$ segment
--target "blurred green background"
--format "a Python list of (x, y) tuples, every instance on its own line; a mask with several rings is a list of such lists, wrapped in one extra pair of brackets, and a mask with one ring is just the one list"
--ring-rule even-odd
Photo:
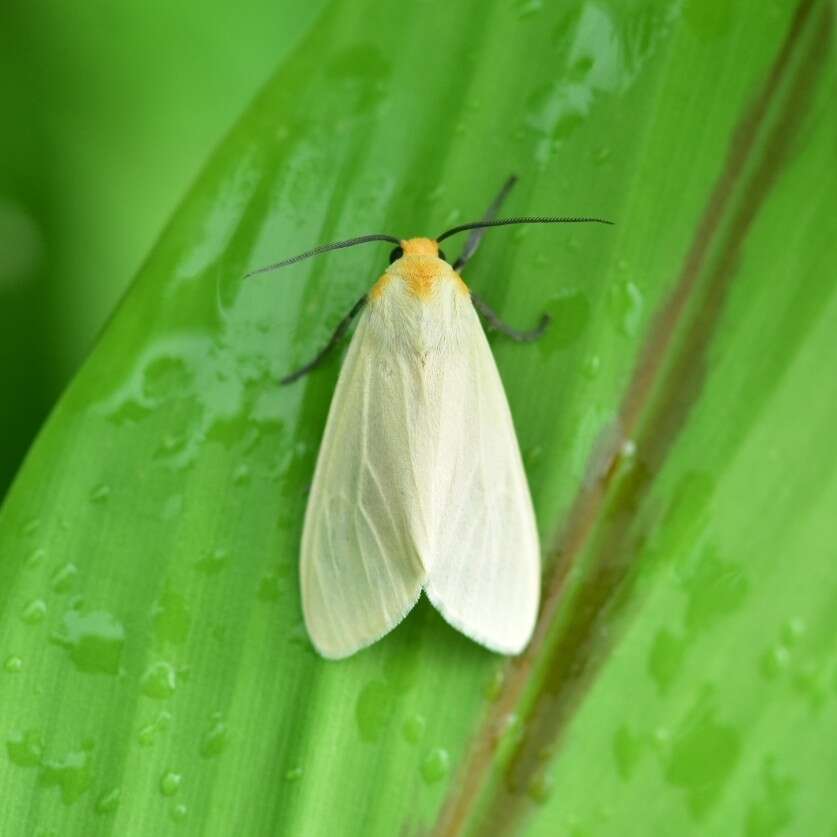
[(0, 390), (6, 394), (0, 416), (0, 495), (1, 499), (31, 441), (52, 405), (91, 347), (98, 332), (210, 152), (285, 55), (315, 19), (323, 3), (292, 4), (255, 0), (245, 9), (215, 0), (176, 3), (99, 0), (74, 5), (71, 14), (59, 0), (0, 3), (0, 197)]
[[(70, 15), (59, 4), (5, 4), (0, 24), (5, 154), (0, 155), (0, 284), (2, 297), (4, 473), (6, 478), (131, 278), (134, 285), (43, 431), (0, 514), (0, 835), (378, 835), (527, 834), (546, 837), (837, 835), (831, 796), (837, 741), (837, 632), (833, 572), (837, 445), (833, 368), (837, 362), (837, 147), (835, 6), (826, 0), (727, 3), (723, 0), (419, 0), (411, 4), (331, 0), (303, 6), (89, 4)], [(314, 655), (301, 618), (297, 568), (301, 520), (340, 357), (295, 388), (279, 389), (276, 379), (310, 357), (380, 267), (386, 249), (361, 248), (301, 264), (284, 285), (274, 275), (243, 282), (245, 269), (313, 244), (387, 226), (396, 231), (431, 230), (478, 215), (512, 167), (522, 176), (508, 210), (590, 212), (616, 218), (616, 227), (506, 230), (487, 237), (466, 278), (511, 322), (525, 325), (547, 310), (555, 324), (536, 348), (491, 337), (521, 443), (545, 552), (547, 602), (536, 641), (516, 662), (490, 654), (449, 628), (426, 602), (383, 642), (337, 665)]]

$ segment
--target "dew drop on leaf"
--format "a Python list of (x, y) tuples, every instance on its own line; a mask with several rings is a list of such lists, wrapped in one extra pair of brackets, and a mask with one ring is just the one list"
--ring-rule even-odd
[(155, 741), (158, 733), (165, 731), (169, 728), (172, 717), (170, 713), (163, 711), (159, 715), (155, 721), (146, 724), (141, 727), (137, 735), (138, 741), (141, 746), (148, 747), (152, 745)]
[(206, 575), (214, 575), (222, 571), (226, 564), (228, 556), (228, 550), (222, 547), (218, 547), (201, 558), (195, 564), (195, 568), (202, 573)]
[(42, 733), (37, 730), (29, 730), (25, 732), (14, 732), (9, 735), (6, 744), (7, 753), (10, 761), (20, 767), (34, 767), (39, 765), (43, 754), (44, 742)]
[(13, 654), (7, 657), (4, 662), (4, 671), (11, 673), (17, 673), (21, 671), (23, 667), (23, 662), (22, 658)]
[(35, 566), (43, 561), (47, 554), (45, 548), (40, 547), (33, 550), (26, 559), (26, 566), (31, 567)]
[(162, 776), (159, 783), (160, 791), (164, 796), (174, 796), (178, 791), (182, 783), (182, 775), (173, 771), (166, 771)]
[(53, 591), (60, 593), (67, 592), (72, 586), (78, 574), (78, 569), (75, 564), (68, 562), (55, 570), (50, 579), (50, 585)]
[(42, 759), (39, 777), (39, 783), (44, 786), (54, 786), (60, 789), (62, 800), (65, 805), (70, 805), (79, 799), (89, 788), (93, 779), (93, 772), (91, 750), (91, 746), (82, 746), (81, 749), (68, 752), (62, 757), (54, 759)]
[(114, 787), (104, 791), (98, 797), (95, 808), (96, 812), (100, 814), (106, 814), (114, 812), (118, 807), (121, 795), (121, 791), (119, 787)]
[(42, 622), (47, 612), (47, 604), (41, 599), (34, 599), (25, 606), (21, 614), (21, 619), (28, 624), (37, 624)]
[(114, 675), (118, 673), (125, 641), (125, 631), (123, 625), (110, 613), (102, 610), (83, 613), (75, 608), (65, 612), (60, 626), (50, 637), (50, 641), (65, 648), (77, 669), (86, 673), (102, 673)]
[(108, 500), (111, 494), (111, 489), (109, 485), (102, 483), (93, 488), (90, 494), (90, 501), (97, 504), (103, 504)]
[(176, 670), (171, 664), (165, 661), (158, 661), (149, 665), (142, 677), (141, 686), (144, 695), (157, 699), (166, 699), (172, 696), (176, 689)]
[(211, 726), (204, 734), (201, 741), (200, 754), (205, 758), (211, 758), (220, 755), (226, 747), (228, 742), (228, 732), (226, 723), (217, 715), (213, 717)]
[(554, 780), (550, 772), (546, 771), (538, 771), (531, 780), (527, 788), (527, 795), (534, 801), (539, 804), (545, 804), (549, 799), (552, 793), (554, 784)]
[(409, 743), (418, 743), (424, 735), (426, 727), (426, 720), (423, 715), (416, 713), (407, 717), (404, 722), (402, 729), (404, 737)]
[(592, 355), (586, 358), (582, 366), (582, 373), (587, 379), (592, 380), (598, 376), (601, 366), (601, 361), (599, 355)]
[(635, 336), (641, 321), (643, 306), (643, 299), (642, 294), (636, 284), (628, 280), (623, 280), (614, 283), (611, 287), (610, 294), (610, 313), (612, 321), (619, 332), (627, 337)]
[(450, 765), (450, 759), (448, 751), (442, 748), (438, 747), (430, 751), (421, 764), (421, 774), (423, 778), (428, 784), (432, 784), (441, 780), (448, 774)]
[(185, 820), (188, 814), (188, 807), (183, 803), (177, 803), (171, 810), (171, 819), (176, 822), (181, 822)]

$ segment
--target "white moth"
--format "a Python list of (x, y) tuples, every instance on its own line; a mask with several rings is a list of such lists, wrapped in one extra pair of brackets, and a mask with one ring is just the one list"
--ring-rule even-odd
[(314, 646), (325, 658), (343, 658), (378, 640), (396, 626), (414, 606), (423, 590), (449, 624), (491, 650), (516, 655), (528, 644), (539, 603), (540, 556), (535, 517), (509, 409), (497, 368), (466, 285), (452, 267), (439, 257), (436, 241), (419, 238), (402, 242), (403, 256), (395, 261), (372, 288), (342, 368), (330, 409), (305, 517), (301, 555), (301, 584), (304, 618)]
[[(472, 295), (456, 270), (473, 254), (485, 227), (528, 222), (602, 222), (594, 218), (492, 218), (515, 179), (510, 177), (483, 222), (460, 225), (434, 239), (373, 235), (327, 245), (253, 272), (270, 271), (326, 251), (382, 239), (398, 244), (388, 269), (340, 325), (328, 346), (309, 364), (283, 381), (291, 382), (314, 367), (345, 331), (352, 317), (363, 309), (337, 382), (315, 470), (302, 533), (300, 576), (304, 620), (314, 646), (326, 659), (344, 658), (377, 641), (400, 623), (424, 593), (449, 624), (486, 648), (505, 654), (519, 654), (528, 644), (535, 624), (540, 594), (540, 554), (535, 515), (503, 385), (476, 309), (486, 315), (495, 327), (520, 340), (536, 339), (548, 320), (532, 333), (516, 332), (500, 322), (483, 301)], [(464, 230), (476, 230), (453, 267), (442, 255), (437, 241)]]

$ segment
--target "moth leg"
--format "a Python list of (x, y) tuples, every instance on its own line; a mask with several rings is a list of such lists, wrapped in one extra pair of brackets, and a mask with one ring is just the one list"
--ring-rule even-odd
[(543, 314), (537, 326), (530, 330), (518, 330), (504, 322), (494, 310), (480, 297), (472, 292), (471, 299), (477, 311), (485, 320), (489, 327), (517, 342), (533, 342), (539, 339), (543, 334), (551, 321), (551, 317), (547, 314)]
[[(455, 270), (459, 270), (474, 255), (486, 231), (486, 228), (476, 228), (471, 231), (461, 253), (452, 266)], [(481, 220), (485, 222), (495, 220), (503, 203), (517, 180), (517, 175), (511, 175), (506, 181)]]
[(340, 341), (344, 336), (356, 315), (359, 313), (366, 301), (366, 295), (359, 299), (348, 313), (340, 322), (323, 349), (309, 362), (280, 380), (280, 384), (285, 385), (292, 383), (307, 374), (321, 364), (328, 354)]

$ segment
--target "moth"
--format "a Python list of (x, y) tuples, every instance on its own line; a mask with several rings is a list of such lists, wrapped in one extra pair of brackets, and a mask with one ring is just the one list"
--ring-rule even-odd
[[(549, 323), (546, 315), (532, 331), (518, 331), (503, 323), (492, 309), (467, 286), (459, 272), (475, 252), (486, 228), (527, 223), (611, 223), (593, 217), (495, 217), (516, 178), (509, 178), (481, 221), (454, 226), (435, 238), (368, 235), (322, 246), (247, 274), (275, 270), (326, 252), (380, 240), (394, 244), (388, 267), (340, 323), (326, 347), (312, 361), (282, 380), (289, 384), (316, 368), (357, 317), (357, 326), (339, 375), (319, 452), (305, 516), (301, 545), (300, 580), (304, 620), (313, 645), (324, 658), (344, 658), (377, 641), (401, 622), (424, 593), (449, 624), (484, 647), (503, 654), (519, 654), (530, 641), (538, 612), (541, 568), (539, 541), (533, 506), (503, 385), (479, 316), (493, 328), (520, 342), (537, 340)], [(466, 230), (471, 233), (460, 256), (451, 263), (438, 244)]]

